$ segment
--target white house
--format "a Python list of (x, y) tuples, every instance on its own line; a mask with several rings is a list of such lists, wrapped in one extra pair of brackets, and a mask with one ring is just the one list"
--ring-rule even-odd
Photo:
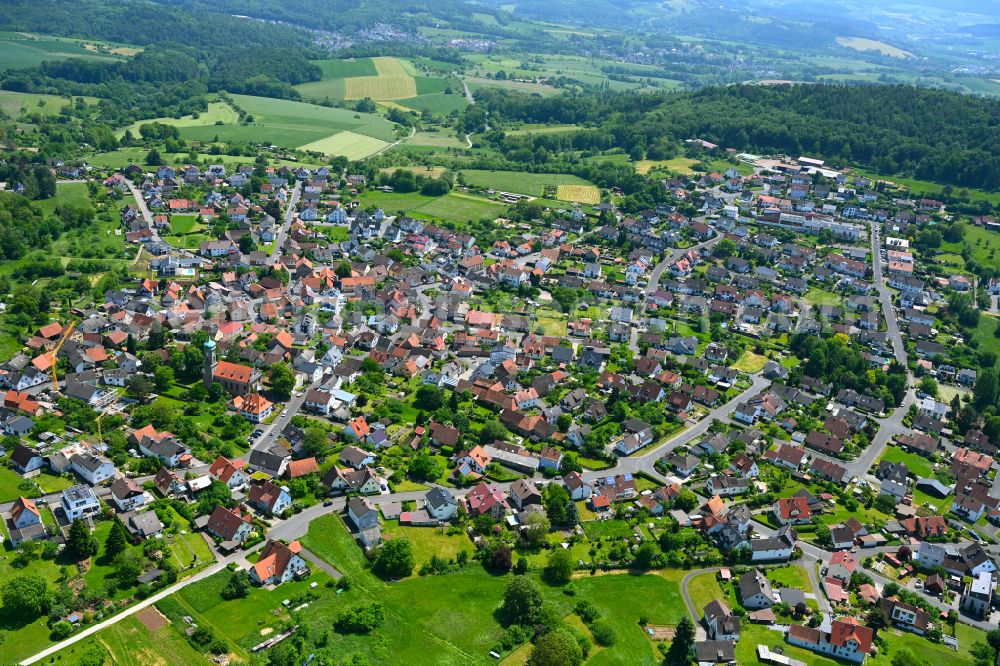
[(92, 485), (96, 485), (114, 477), (116, 469), (113, 463), (106, 459), (90, 453), (74, 454), (70, 459), (70, 465), (72, 470), (78, 475)]
[(74, 520), (93, 516), (101, 512), (101, 507), (95, 493), (91, 488), (78, 484), (63, 491), (61, 498), (61, 506), (68, 520)]
[(449, 520), (456, 514), (458, 507), (458, 502), (449, 489), (441, 487), (433, 487), (425, 496), (427, 513), (438, 520), (445, 521)]

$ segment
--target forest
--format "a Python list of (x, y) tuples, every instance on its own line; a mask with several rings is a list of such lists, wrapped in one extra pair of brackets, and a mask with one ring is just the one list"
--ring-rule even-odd
[(586, 124), (589, 128), (560, 134), (510, 137), (496, 131), (490, 139), (508, 157), (516, 151), (605, 150), (611, 147), (622, 148), (634, 159), (663, 159), (659, 153), (671, 150), (665, 143), (697, 138), (742, 151), (823, 157), (834, 163), (864, 165), (880, 173), (905, 175), (959, 186), (994, 189), (1000, 181), (1000, 101), (902, 85), (882, 86), (790, 85), (769, 86), (743, 85), (705, 88), (696, 92), (667, 94), (567, 94), (545, 98), (521, 94), (483, 90), (478, 96), (481, 103), (466, 110), (467, 124), (483, 124), (488, 114), (494, 127), (506, 122)]
[(136, 0), (120, 0), (110, 3), (99, 0), (75, 0), (71, 2), (56, 0), (8, 0), (0, 14), (0, 30), (32, 32), (145, 46), (156, 43), (219, 45), (218, 50), (228, 50), (233, 45), (264, 47), (308, 46), (309, 40), (304, 32), (286, 26), (265, 24), (216, 13), (188, 11)]

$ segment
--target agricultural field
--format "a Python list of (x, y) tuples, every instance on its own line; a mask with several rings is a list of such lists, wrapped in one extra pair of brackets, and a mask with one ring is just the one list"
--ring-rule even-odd
[(413, 97), (395, 100), (400, 105), (418, 111), (427, 111), (434, 114), (447, 115), (455, 111), (462, 111), (468, 104), (467, 99), (459, 92), (446, 93), (442, 92), (423, 94)]
[(228, 103), (221, 101), (209, 102), (207, 112), (195, 116), (191, 115), (178, 118), (171, 118), (167, 117), (138, 121), (127, 127), (119, 130), (118, 136), (123, 136), (126, 130), (131, 131), (134, 136), (139, 136), (139, 129), (143, 124), (158, 123), (180, 128), (222, 124), (222, 125), (238, 123), (238, 114)]
[(449, 131), (431, 131), (426, 129), (417, 132), (411, 137), (403, 141), (400, 145), (407, 147), (425, 147), (438, 149), (457, 148), (465, 149), (469, 146), (464, 140), (459, 138)]
[[(337, 133), (348, 132), (377, 140), (381, 143), (367, 142), (367, 148), (359, 140), (349, 138), (329, 145), (354, 150), (358, 157), (367, 156), (395, 138), (393, 124), (380, 116), (292, 101), (241, 95), (233, 95), (234, 102), (254, 119), (250, 124), (228, 123), (184, 126), (180, 128), (182, 138), (203, 141), (267, 142), (290, 148), (297, 148), (311, 144), (326, 145)], [(360, 154), (370, 148), (371, 152)]]
[(380, 152), (390, 145), (389, 142), (373, 137), (349, 131), (337, 133), (323, 139), (299, 146), (299, 150), (320, 152), (328, 156), (344, 156), (351, 160), (358, 160)]
[(667, 160), (640, 160), (635, 163), (636, 172), (640, 174), (645, 174), (654, 169), (664, 169), (679, 175), (692, 175), (694, 172), (691, 166), (697, 163), (697, 160), (684, 157), (677, 157)]
[(48, 36), (3, 32), (0, 36), (0, 70), (27, 68), (37, 66), (47, 61), (63, 60), (73, 58), (107, 62), (121, 59), (117, 55), (110, 53), (99, 53), (95, 47), (88, 48), (85, 44), (72, 40)]
[(912, 53), (890, 45), (881, 41), (857, 37), (836, 37), (837, 44), (847, 48), (862, 52), (875, 51), (882, 55), (894, 58), (903, 59), (916, 57)]
[(514, 90), (519, 92), (536, 93), (543, 96), (550, 96), (558, 94), (559, 90), (551, 86), (537, 83), (506, 80), (498, 80), (476, 77), (464, 77), (470, 89), (474, 92), (479, 89), (497, 87)]
[(556, 187), (556, 197), (561, 200), (577, 203), (592, 204), (596, 204), (600, 203), (600, 191), (595, 185), (579, 185), (561, 184)]
[(424, 216), (457, 222), (474, 222), (485, 218), (493, 219), (501, 215), (506, 210), (506, 206), (488, 200), (457, 192), (453, 192), (411, 211), (419, 216)]
[(55, 116), (69, 102), (69, 98), (53, 95), (30, 93), (23, 93), (4, 90), (0, 92), (0, 111), (12, 118), (18, 118), (22, 112), (29, 114), (37, 113), (43, 116)]
[(322, 80), (301, 84), (295, 87), (308, 100), (360, 100), (368, 98), (390, 106), (397, 102), (404, 108), (420, 111), (426, 109), (435, 113), (445, 114), (464, 108), (466, 103), (460, 91), (449, 95), (444, 94), (449, 80), (440, 77), (420, 75), (416, 66), (408, 60), (388, 56), (345, 60), (327, 60), (313, 61), (324, 71)]
[[(517, 193), (538, 197), (544, 196), (546, 187), (575, 186), (585, 186), (593, 189), (579, 192), (585, 192), (592, 198), (595, 187), (590, 183), (576, 176), (565, 174), (547, 174), (512, 171), (466, 170), (461, 173), (470, 186)], [(573, 191), (567, 190), (567, 195)]]
[(507, 135), (545, 134), (557, 133), (580, 130), (581, 126), (577, 125), (557, 125), (535, 124), (525, 123), (516, 129), (508, 130), (504, 130)]

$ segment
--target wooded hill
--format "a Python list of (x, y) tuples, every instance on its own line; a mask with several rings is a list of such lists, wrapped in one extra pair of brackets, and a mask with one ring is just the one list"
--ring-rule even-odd
[(584, 94), (543, 98), (503, 91), (481, 90), (477, 95), (483, 109), (469, 108), (467, 114), (488, 114), (501, 121), (584, 124), (594, 128), (558, 134), (494, 138), (504, 153), (523, 148), (548, 151), (622, 148), (638, 160), (650, 152), (669, 151), (665, 143), (698, 138), (742, 151), (819, 156), (836, 163), (864, 165), (884, 174), (911, 174), (919, 178), (961, 186), (994, 189), (1000, 184), (1000, 101), (902, 85), (884, 86), (790, 85), (771, 86), (736, 85), (675, 94)]

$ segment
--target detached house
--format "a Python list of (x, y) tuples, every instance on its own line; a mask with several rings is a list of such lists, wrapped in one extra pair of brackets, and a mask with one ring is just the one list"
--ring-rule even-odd
[(258, 560), (249, 571), (249, 578), (255, 583), (261, 585), (277, 585), (308, 573), (308, 567), (300, 555), (301, 547), (299, 541), (294, 541), (287, 545), (279, 541), (269, 540), (265, 546)]
[(208, 519), (206, 528), (208, 532), (224, 542), (234, 545), (241, 543), (249, 537), (252, 529), (251, 519), (249, 515), (244, 516), (239, 509), (230, 509), (218, 505)]
[(276, 484), (272, 481), (266, 481), (258, 485), (253, 485), (249, 490), (247, 497), (249, 504), (259, 510), (273, 516), (279, 515), (292, 506), (292, 498), (287, 488)]
[(862, 664), (870, 651), (874, 634), (870, 628), (859, 625), (853, 617), (833, 621), (829, 632), (805, 626), (790, 625), (786, 638), (789, 643), (815, 652), (831, 655), (838, 658)]

